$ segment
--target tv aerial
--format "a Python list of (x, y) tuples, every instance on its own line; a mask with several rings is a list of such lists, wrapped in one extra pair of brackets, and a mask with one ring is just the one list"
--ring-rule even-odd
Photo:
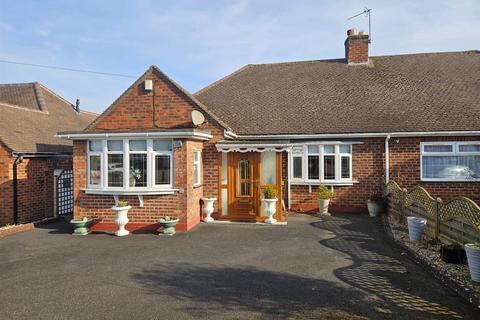
[(360, 13), (357, 14), (348, 18), (347, 20), (350, 20), (359, 16), (363, 15), (366, 17), (368, 17), (368, 34), (369, 38), (368, 41), (370, 44), (371, 40), (371, 11), (372, 9), (365, 7), (365, 10)]

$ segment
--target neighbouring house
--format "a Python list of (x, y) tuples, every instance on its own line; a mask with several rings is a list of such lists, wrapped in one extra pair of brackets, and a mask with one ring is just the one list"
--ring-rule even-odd
[(112, 206), (119, 199), (128, 200), (131, 205), (128, 229), (154, 229), (156, 220), (163, 216), (180, 217), (179, 229), (188, 230), (200, 221), (201, 196), (216, 197), (214, 219), (254, 221), (263, 220), (262, 189), (273, 184), (279, 196), (277, 219), (284, 220), (284, 208), (308, 210), (316, 208), (316, 192), (320, 184), (331, 186), (337, 194), (332, 203), (332, 211), (362, 211), (372, 193), (380, 191), (386, 180), (395, 179), (402, 187), (421, 185), (435, 196), (445, 198), (464, 194), (480, 203), (480, 84), (479, 79), (480, 51), (414, 54), (368, 57), (369, 36), (349, 29), (345, 43), (345, 58), (339, 59), (248, 65), (192, 95), (153, 65), (84, 131), (59, 133), (59, 137), (74, 140), (74, 178), (75, 217), (92, 216), (102, 220), (94, 228), (108, 230), (115, 229)]
[[(66, 212), (68, 204), (72, 202), (69, 183), (72, 184), (72, 142), (55, 138), (56, 133), (61, 130), (79, 130), (84, 128), (97, 116), (92, 113), (80, 111), (78, 103), (76, 107), (39, 83), (19, 83), (17, 84), (0, 84), (0, 115), (2, 122), (0, 126), (0, 227), (7, 224), (32, 222)], [(69, 170), (69, 176), (59, 181), (59, 175), (64, 175)]]

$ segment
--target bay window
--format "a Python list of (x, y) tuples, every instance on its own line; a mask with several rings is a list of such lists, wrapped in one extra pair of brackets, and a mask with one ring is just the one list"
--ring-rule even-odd
[(425, 181), (476, 181), (480, 180), (480, 142), (423, 142), (421, 145), (421, 179)]
[(291, 180), (293, 184), (300, 184), (304, 183), (308, 184), (315, 183), (352, 183), (352, 145), (347, 143), (335, 144), (307, 143), (303, 145), (294, 145), (290, 154), (291, 160)]
[(108, 190), (147, 190), (172, 189), (172, 140), (138, 139), (121, 139), (116, 140), (91, 140), (88, 142), (87, 165), (87, 184), (89, 188), (94, 188)]

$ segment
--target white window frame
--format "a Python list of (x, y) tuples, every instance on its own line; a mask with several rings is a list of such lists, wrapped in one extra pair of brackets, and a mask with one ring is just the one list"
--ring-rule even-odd
[[(330, 142), (309, 142), (306, 143), (294, 145), (294, 148), (299, 146), (303, 147), (303, 152), (302, 154), (290, 152), (290, 161), (291, 165), (289, 169), (292, 184), (318, 184), (322, 183), (329, 184), (349, 184), (353, 183), (353, 162), (352, 164), (353, 143), (334, 142), (328, 143)], [(335, 179), (324, 179), (324, 156), (328, 155), (331, 155), (335, 157)], [(308, 174), (308, 156), (310, 155), (319, 156), (319, 179), (309, 179)], [(302, 178), (293, 178), (293, 159), (297, 157), (302, 157)], [(341, 161), (341, 157), (348, 157), (349, 161), (349, 178), (342, 178), (341, 173), (342, 166)], [(315, 145), (319, 147), (319, 153), (308, 153), (308, 147), (308, 146)], [(350, 153), (345, 153), (340, 151), (340, 145), (350, 145)], [(334, 145), (334, 152), (325, 153), (324, 145)]]
[[(173, 174), (174, 170), (173, 163), (173, 139), (147, 139), (133, 138), (131, 139), (93, 139), (88, 141), (87, 146), (87, 188), (104, 191), (112, 191), (116, 192), (121, 191), (137, 191), (141, 192), (148, 191), (169, 190), (173, 190)], [(130, 187), (129, 181), (130, 175), (130, 154), (147, 154), (147, 187)], [(108, 187), (108, 154), (123, 154), (123, 187)], [(170, 184), (155, 184), (155, 155), (162, 155), (169, 156), (170, 164)], [(101, 177), (100, 185), (94, 185), (90, 184), (90, 156), (94, 156), (100, 155), (101, 169)], [(153, 151), (153, 140), (165, 140), (170, 142), (172, 146), (169, 151)], [(130, 151), (129, 142), (135, 140), (141, 140), (146, 141), (147, 148), (146, 151)], [(112, 140), (122, 141), (123, 145), (123, 151), (108, 151), (108, 141)], [(92, 140), (102, 141), (102, 151), (90, 151), (90, 141), (94, 141)]]
[[(194, 176), (194, 182), (193, 186), (196, 187), (202, 185), (202, 152), (199, 150), (194, 150), (193, 153), (193, 165), (194, 171), (192, 172), (195, 172), (195, 166), (197, 166), (198, 167), (196, 176)], [(196, 156), (197, 154), (198, 156), (197, 160), (195, 160)]]
[[(463, 156), (476, 155), (480, 156), (480, 152), (460, 152), (460, 145), (479, 145), (480, 141), (453, 141), (449, 142), (441, 141), (435, 141), (433, 142), (420, 142), (420, 180), (430, 182), (476, 182), (480, 181), (480, 178), (462, 179), (436, 178), (424, 178), (423, 173), (424, 170), (423, 165), (423, 157), (426, 156), (430, 157), (435, 156), (439, 156), (443, 157), (448, 156), (452, 156), (459, 157)], [(452, 152), (431, 152), (425, 151), (425, 146), (430, 146), (433, 145), (447, 145), (452, 146)]]

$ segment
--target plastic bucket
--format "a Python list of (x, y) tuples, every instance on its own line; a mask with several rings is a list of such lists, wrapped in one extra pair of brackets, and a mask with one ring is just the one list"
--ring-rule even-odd
[(467, 244), (465, 247), (466, 254), (469, 268), (471, 277), (472, 280), (476, 282), (480, 282), (480, 249)]
[(423, 218), (415, 217), (408, 217), (407, 220), (408, 225), (409, 237), (412, 242), (416, 242), (420, 240), (424, 231), (426, 227), (427, 220)]

